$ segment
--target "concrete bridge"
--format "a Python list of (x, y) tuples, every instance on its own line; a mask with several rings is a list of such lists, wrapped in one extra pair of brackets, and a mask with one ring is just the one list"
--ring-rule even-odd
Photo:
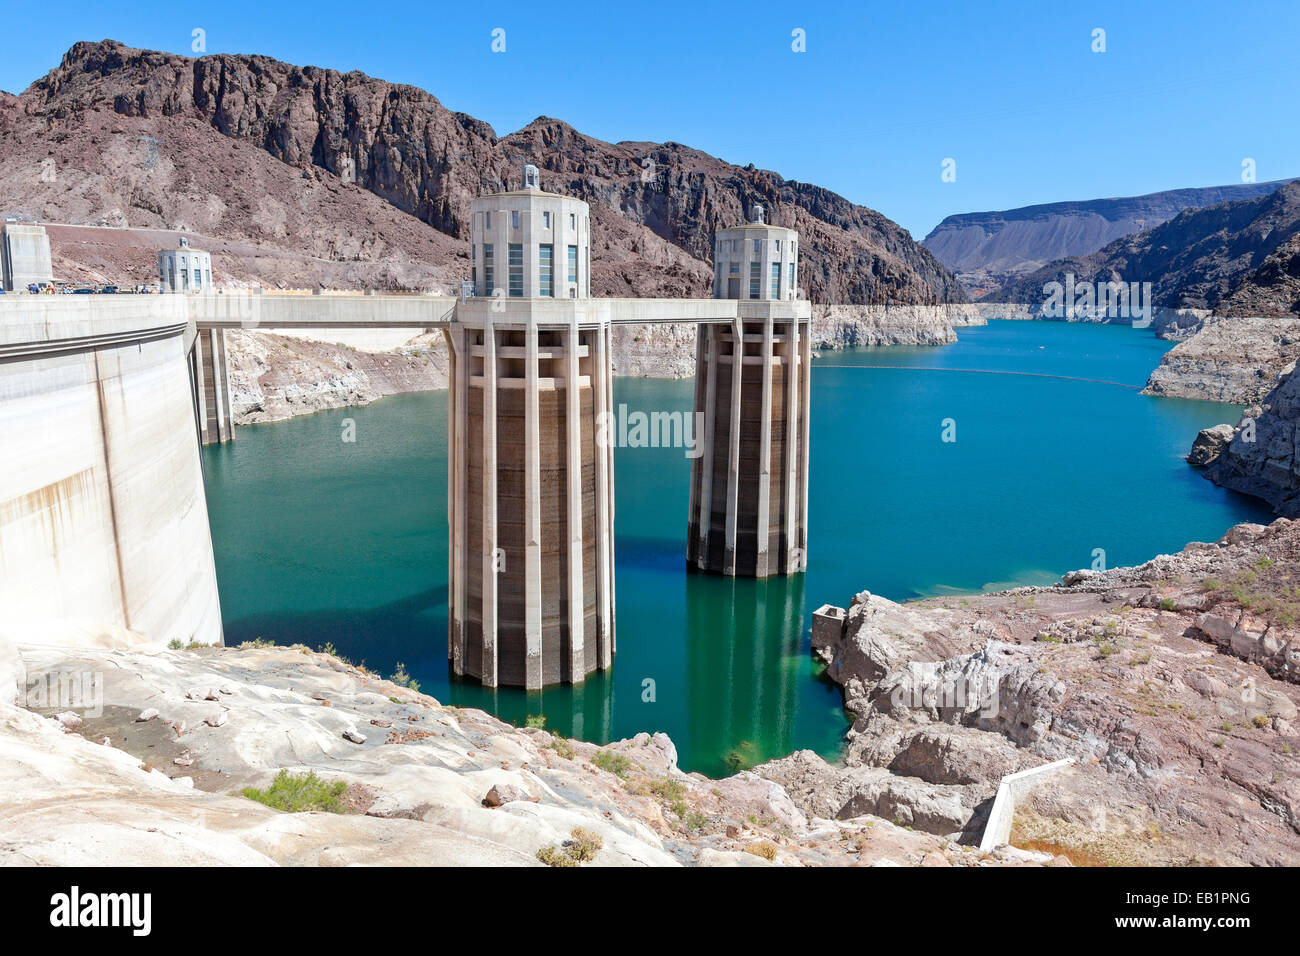
[(327, 340), (342, 329), (442, 330), (451, 354), (448, 410), (449, 658), (455, 673), (492, 686), (538, 687), (583, 681), (589, 672), (611, 668), (615, 650), (611, 329), (619, 324), (688, 323), (698, 325), (695, 409), (703, 428), (701, 454), (693, 459), (687, 527), (688, 566), (699, 571), (759, 578), (800, 573), (806, 564), (810, 395), (810, 304), (797, 296), (797, 233), (762, 223), (761, 207), (751, 223), (718, 232), (712, 300), (589, 298), (589, 214), (585, 202), (540, 191), (528, 166), (525, 188), (475, 200), (471, 220), (472, 279), (462, 297), (349, 294), (281, 295), (246, 293), (106, 297), (7, 297), (0, 301), (0, 457), (23, 463), (0, 477), (0, 603), (61, 616), (74, 610), (144, 632), (155, 640), (220, 641), (220, 620), (197, 445), (234, 440), (225, 333), (235, 328), (299, 332)]

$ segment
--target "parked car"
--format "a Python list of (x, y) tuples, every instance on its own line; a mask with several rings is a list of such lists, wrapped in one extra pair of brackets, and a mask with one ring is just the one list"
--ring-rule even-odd
[(119, 290), (116, 285), (104, 285), (97, 290), (101, 294), (117, 294)]

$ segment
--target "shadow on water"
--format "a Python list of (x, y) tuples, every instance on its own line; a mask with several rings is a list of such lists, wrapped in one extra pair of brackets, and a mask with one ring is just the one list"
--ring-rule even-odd
[(688, 576), (687, 593), (690, 621), (687, 639), (689, 696), (692, 702), (688, 721), (692, 751), (713, 755), (708, 772), (734, 772), (794, 750), (795, 718), (805, 604), (803, 576), (762, 581), (731, 580), (698, 574)]
[(227, 646), (263, 638), (282, 646), (301, 643), (316, 649), (331, 643), (340, 655), (358, 664), (372, 662), (376, 668), (398, 659), (412, 669), (418, 662), (410, 657), (415, 648), (446, 648), (446, 611), (448, 588), (443, 585), (373, 608), (333, 608), (310, 611), (268, 611), (226, 621), (224, 625)]

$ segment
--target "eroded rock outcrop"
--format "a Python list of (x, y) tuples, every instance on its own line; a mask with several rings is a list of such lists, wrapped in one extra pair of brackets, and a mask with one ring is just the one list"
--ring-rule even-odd
[(1225, 423), (1199, 431), (1191, 450), (1186, 457), (1187, 462), (1194, 467), (1204, 467), (1215, 460), (1231, 441), (1234, 434), (1234, 427)]
[[(679, 770), (675, 748), (667, 735), (645, 733), (600, 748), (537, 728), (514, 728), (479, 710), (451, 707), (328, 655), (297, 647), (208, 648), (177, 651), (18, 646), (5, 639), (0, 650), (0, 865), (539, 865), (548, 850), (561, 854), (576, 827), (597, 838), (593, 865), (993, 865), (1046, 862), (1044, 854), (987, 855), (871, 813), (902, 812), (890, 781), (861, 796), (852, 820), (808, 815), (776, 781), (748, 771), (717, 781)], [(282, 812), (240, 795), (243, 787), (266, 788), (282, 770), (294, 775), (312, 773), (339, 790), (333, 812)], [(91, 675), (99, 692), (68, 707), (56, 691), (60, 677)], [(956, 819), (950, 802), (930, 801), (927, 822)]]
[(924, 829), (963, 839), (979, 829), (1002, 776), (1069, 757), (1072, 767), (1018, 803), (1012, 842), (1070, 855), (1081, 863), (1292, 863), (1300, 861), (1300, 741), (1295, 723), (1300, 694), (1299, 605), (1290, 582), (1300, 566), (1300, 525), (1283, 519), (1269, 526), (1238, 525), (1216, 544), (1195, 544), (1137, 567), (1067, 575), (1063, 585), (901, 605), (865, 592), (855, 597), (840, 626), (814, 627), (813, 649), (843, 693), (852, 721), (841, 768), (801, 754), (759, 768), (783, 784), (801, 806), (834, 816), (868, 805)]
[(1282, 376), (1291, 371), (1300, 355), (1300, 318), (1206, 318), (1199, 330), (1162, 356), (1160, 365), (1153, 371), (1144, 390), (1144, 394), (1218, 401), (1241, 405), (1252, 405), (1263, 401)]
[(1222, 449), (1205, 471), (1205, 477), (1222, 486), (1260, 498), (1267, 502), (1281, 515), (1292, 517), (1300, 515), (1300, 460), (1297, 456), (1297, 424), (1300, 420), (1300, 380), (1293, 371), (1286, 373), (1258, 407), (1248, 408), (1234, 429), (1231, 441)]

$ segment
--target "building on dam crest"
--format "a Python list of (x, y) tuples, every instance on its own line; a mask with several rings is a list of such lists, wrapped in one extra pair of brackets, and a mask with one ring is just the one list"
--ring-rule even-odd
[(166, 293), (197, 293), (213, 291), (210, 254), (190, 247), (188, 237), (180, 236), (177, 247), (159, 251), (157, 259), (160, 291)]

